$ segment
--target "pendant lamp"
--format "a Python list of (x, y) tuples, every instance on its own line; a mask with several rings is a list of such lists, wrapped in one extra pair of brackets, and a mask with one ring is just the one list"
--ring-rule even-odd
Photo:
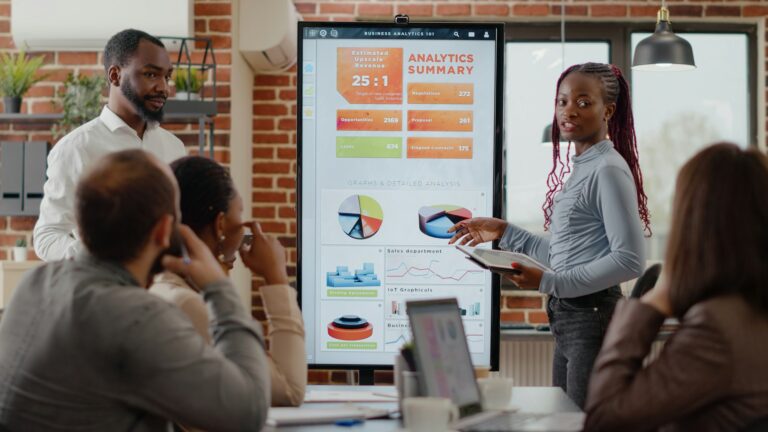
[(632, 69), (642, 71), (679, 71), (696, 69), (692, 48), (689, 42), (673, 33), (669, 19), (669, 12), (663, 1), (661, 8), (658, 12), (656, 28), (653, 34), (639, 42), (635, 50)]

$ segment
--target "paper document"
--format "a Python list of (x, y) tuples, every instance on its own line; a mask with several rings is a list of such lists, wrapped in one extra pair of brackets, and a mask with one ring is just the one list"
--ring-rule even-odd
[(381, 392), (359, 391), (337, 391), (313, 390), (306, 393), (304, 403), (321, 402), (393, 402), (397, 401), (397, 394), (394, 392)]
[(525, 425), (520, 430), (534, 432), (576, 432), (582, 430), (585, 418), (585, 414), (576, 412), (567, 412), (563, 413), (554, 413)]
[(524, 254), (520, 253), (482, 248), (477, 248), (460, 245), (457, 245), (456, 248), (470, 257), (472, 261), (484, 268), (493, 271), (513, 273), (516, 271), (511, 267), (512, 263), (518, 263), (524, 266), (533, 267), (545, 271), (552, 271), (549, 267)]
[(328, 424), (343, 420), (359, 420), (386, 416), (391, 412), (383, 409), (375, 409), (364, 407), (351, 405), (347, 407), (333, 408), (280, 407), (273, 407), (269, 409), (268, 416), (266, 424), (270, 426), (288, 426), (299, 425)]

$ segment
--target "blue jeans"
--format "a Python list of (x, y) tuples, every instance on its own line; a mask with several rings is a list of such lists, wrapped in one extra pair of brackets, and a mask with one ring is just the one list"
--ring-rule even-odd
[(589, 379), (596, 358), (602, 345), (603, 339), (617, 302), (623, 297), (619, 287), (612, 287), (599, 292), (578, 298), (559, 298), (552, 296), (547, 301), (547, 312), (555, 343), (553, 366), (553, 385), (561, 387), (578, 406), (584, 408)]

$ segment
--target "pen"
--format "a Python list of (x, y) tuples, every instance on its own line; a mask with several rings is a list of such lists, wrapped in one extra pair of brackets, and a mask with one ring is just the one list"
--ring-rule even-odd
[(349, 427), (361, 424), (365, 421), (361, 419), (347, 419), (345, 420), (340, 420), (335, 422), (335, 425), (340, 426)]

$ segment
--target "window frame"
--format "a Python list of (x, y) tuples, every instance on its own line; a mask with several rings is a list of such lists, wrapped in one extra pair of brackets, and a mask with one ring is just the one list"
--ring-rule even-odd
[[(609, 57), (611, 62), (621, 68), (631, 88), (634, 71), (631, 68), (632, 55), (631, 46), (631, 35), (635, 32), (653, 32), (650, 23), (582, 21), (578, 22), (567, 22), (565, 28), (565, 42), (607, 42), (609, 46)], [(749, 115), (748, 146), (760, 148), (758, 126), (763, 123), (758, 118), (758, 76), (757, 72), (758, 52), (758, 25), (745, 23), (683, 22), (674, 22), (674, 31), (682, 33), (741, 33), (747, 36), (747, 72)], [(561, 42), (560, 21), (525, 23), (507, 21), (505, 29), (505, 43), (514, 42)]]

